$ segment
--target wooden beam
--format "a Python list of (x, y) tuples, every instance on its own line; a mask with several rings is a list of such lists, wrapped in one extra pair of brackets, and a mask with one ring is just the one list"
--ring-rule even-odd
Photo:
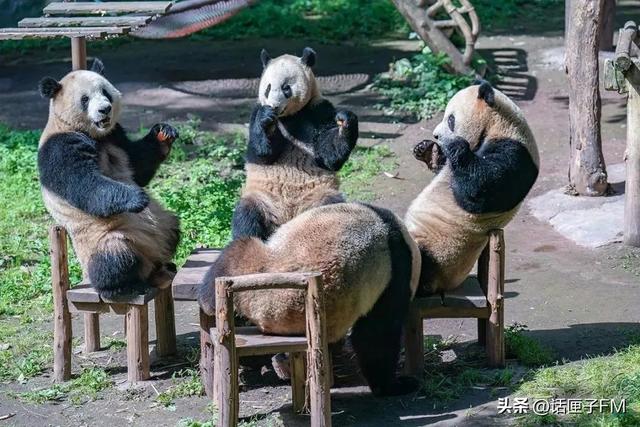
[(12, 29), (8, 29), (0, 29), (0, 41), (5, 40), (41, 39), (47, 39), (65, 37), (69, 38), (76, 37), (85, 37), (91, 39), (101, 39), (107, 36), (108, 32), (103, 29), (97, 30), (90, 30), (75, 28), (71, 30), (67, 29), (63, 31), (59, 29), (51, 29), (46, 31), (30, 32), (26, 28)]
[(125, 2), (52, 2), (43, 9), (43, 14), (55, 16), (90, 15), (125, 14), (165, 14), (170, 8), (173, 2), (169, 1), (129, 1)]
[(121, 16), (111, 17), (81, 16), (79, 17), (59, 17), (25, 18), (18, 22), (18, 28), (46, 28), (51, 29), (51, 27), (139, 27), (151, 22), (153, 16)]
[(175, 354), (177, 349), (176, 344), (176, 335), (175, 322), (174, 305), (170, 288), (160, 289), (154, 300), (154, 310), (156, 333), (156, 351), (158, 356), (162, 357)]
[(627, 106), (627, 144), (624, 158), (626, 166), (625, 201), (623, 239), (624, 237), (624, 243), (631, 246), (640, 247), (640, 59), (633, 59), (633, 64), (626, 76), (629, 96)]
[(84, 313), (84, 333), (85, 347), (84, 352), (87, 353), (95, 352), (100, 350), (100, 338), (99, 313)]
[(210, 316), (200, 309), (199, 314), (200, 336), (200, 373), (207, 396), (215, 401), (214, 390), (214, 348), (210, 333), (211, 328), (215, 326), (215, 317)]
[(148, 347), (148, 305), (129, 305), (126, 315), (127, 362), (129, 383), (133, 384), (140, 381), (148, 380), (150, 376), (149, 348)]
[(72, 327), (70, 314), (66, 294), (69, 287), (68, 257), (67, 244), (67, 234), (65, 229), (61, 226), (56, 226), (51, 227), (49, 234), (50, 240), (50, 252), (52, 275), (52, 288), (54, 307), (54, 341), (53, 345), (54, 361), (54, 372), (53, 379), (57, 382), (68, 381), (71, 377), (71, 361)]
[(305, 352), (293, 352), (289, 354), (290, 360), (291, 383), (292, 393), (292, 405), (295, 413), (303, 413), (306, 407), (305, 402), (306, 379)]
[(217, 278), (215, 282), (216, 306), (216, 320), (217, 338), (214, 343), (214, 373), (215, 377), (214, 384), (215, 389), (214, 393), (217, 399), (218, 419), (218, 426), (233, 427), (238, 425), (239, 403), (238, 372), (238, 357), (236, 353), (235, 339), (233, 294), (231, 290), (231, 281), (227, 279)]
[(208, 271), (221, 253), (221, 249), (200, 248), (192, 252), (183, 266), (177, 273), (172, 282), (172, 291), (174, 300), (193, 301), (197, 301), (198, 290), (201, 286)]
[(230, 278), (225, 278), (232, 282), (232, 288), (233, 292), (242, 292), (255, 290), (274, 289), (298, 289), (305, 290), (308, 285), (310, 277), (319, 276), (319, 273), (262, 273), (237, 276)]
[(488, 359), (488, 363), (490, 367), (503, 367), (505, 363), (504, 328), (504, 286), (505, 264), (504, 235), (502, 230), (492, 230), (490, 233), (490, 252), (488, 286), (487, 300), (490, 307), (490, 315), (487, 323), (486, 342), (486, 351)]

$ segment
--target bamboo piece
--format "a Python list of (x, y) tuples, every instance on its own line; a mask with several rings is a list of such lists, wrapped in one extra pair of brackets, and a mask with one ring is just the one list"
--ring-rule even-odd
[(210, 331), (215, 325), (215, 318), (206, 314), (201, 308), (199, 313), (200, 333), (200, 347), (201, 351), (200, 358), (200, 372), (205, 390), (207, 396), (215, 401), (214, 390), (214, 348), (211, 336)]
[(623, 237), (625, 245), (640, 247), (640, 69), (640, 60), (634, 59), (634, 66), (630, 68), (626, 75), (629, 96), (627, 106), (627, 144), (624, 158), (626, 166), (625, 200)]
[(50, 228), (50, 253), (52, 272), (52, 288), (54, 307), (54, 344), (53, 348), (54, 356), (54, 373), (53, 377), (54, 381), (59, 382), (65, 381), (71, 379), (71, 361), (72, 327), (70, 314), (66, 297), (66, 293), (69, 288), (68, 257), (67, 246), (67, 234), (65, 229), (61, 226), (55, 225)]
[(222, 427), (237, 427), (239, 410), (238, 367), (238, 359), (235, 350), (234, 317), (233, 294), (231, 290), (232, 281), (225, 278), (217, 278), (215, 282), (216, 302), (216, 317), (217, 341), (214, 346), (214, 372), (215, 378), (214, 383), (218, 414), (217, 426)]
[(502, 367), (505, 363), (504, 332), (504, 304), (503, 296), (504, 292), (505, 256), (503, 230), (491, 230), (489, 246), (490, 244), (488, 279), (488, 290), (487, 297), (490, 308), (490, 315), (488, 321), (486, 336), (486, 349), (488, 360), (489, 367)]
[(154, 300), (154, 308), (156, 335), (156, 353), (161, 357), (176, 354), (176, 334), (175, 325), (174, 304), (170, 288), (160, 289)]
[(131, 384), (149, 379), (150, 375), (148, 340), (148, 305), (129, 305), (126, 315), (127, 358), (128, 380)]
[(100, 336), (99, 313), (84, 313), (84, 329), (85, 349), (85, 353), (95, 352), (100, 350)]
[[(488, 279), (489, 267), (490, 249), (488, 240), (487, 244), (483, 250), (478, 260), (477, 278), (482, 291), (486, 298), (488, 290)], [(482, 346), (486, 346), (486, 335), (487, 323), (486, 319), (479, 318), (477, 321), (478, 344)]]
[(87, 58), (86, 37), (71, 37), (72, 63), (72, 70), (87, 70)]
[(295, 413), (303, 413), (306, 407), (305, 403), (306, 379), (305, 359), (306, 353), (304, 352), (294, 352), (290, 354), (290, 368), (291, 376), (292, 398), (292, 405)]
[(328, 361), (329, 353), (327, 340), (323, 290), (321, 277), (317, 275), (308, 277), (308, 283), (306, 307), (307, 327), (306, 332), (309, 346), (307, 351), (308, 363), (309, 390), (311, 418), (311, 427), (331, 427), (330, 390), (328, 372), (329, 363)]

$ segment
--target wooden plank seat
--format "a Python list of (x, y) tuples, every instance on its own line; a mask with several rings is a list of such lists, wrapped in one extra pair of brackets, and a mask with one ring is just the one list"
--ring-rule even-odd
[(25, 18), (18, 22), (18, 28), (36, 28), (59, 27), (128, 27), (133, 28), (147, 24), (154, 18), (151, 16), (118, 16), (112, 17), (108, 16), (104, 17), (98, 16), (81, 16), (77, 17), (52, 17), (30, 18)]
[(52, 16), (91, 15), (126, 14), (162, 14), (167, 12), (172, 6), (172, 1), (130, 1), (126, 2), (52, 2), (43, 9), (43, 14)]
[[(239, 357), (246, 356), (266, 355), (279, 353), (292, 352), (305, 352), (308, 344), (305, 336), (293, 336), (271, 335), (263, 334), (256, 326), (250, 326), (246, 327), (236, 327), (235, 338), (236, 353)], [(218, 341), (217, 328), (211, 328), (211, 337), (214, 342)]]
[(176, 337), (173, 301), (170, 287), (171, 275), (163, 275), (158, 288), (151, 288), (146, 293), (123, 300), (111, 300), (100, 297), (99, 293), (88, 283), (83, 283), (69, 290), (67, 232), (63, 227), (57, 225), (50, 228), (51, 257), (54, 305), (54, 380), (59, 381), (69, 380), (71, 376), (71, 353), (72, 337), (71, 312), (83, 313), (84, 317), (85, 352), (91, 352), (100, 350), (100, 337), (99, 314), (111, 312), (125, 316), (125, 334), (127, 342), (127, 360), (128, 382), (133, 383), (149, 379), (150, 375), (148, 332), (148, 305), (152, 300), (155, 306), (156, 352), (160, 357), (176, 353)]
[(505, 362), (504, 345), (504, 306), (503, 302), (504, 284), (504, 264), (505, 250), (502, 230), (491, 230), (489, 234), (487, 244), (478, 260), (478, 275), (471, 275), (455, 290), (441, 294), (415, 298), (411, 304), (405, 330), (405, 372), (411, 375), (422, 376), (424, 368), (424, 319), (437, 318), (476, 318), (478, 323), (478, 342), (485, 347), (489, 366), (494, 367), (503, 366)]
[(193, 251), (187, 259), (185, 263), (176, 274), (172, 284), (172, 292), (174, 300), (179, 301), (197, 301), (198, 290), (202, 284), (205, 276), (209, 269), (217, 259), (221, 252), (221, 249), (209, 248), (198, 248)]

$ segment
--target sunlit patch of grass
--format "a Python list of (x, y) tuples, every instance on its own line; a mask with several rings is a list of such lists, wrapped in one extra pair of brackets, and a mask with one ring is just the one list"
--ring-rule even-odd
[(349, 199), (364, 201), (370, 201), (376, 196), (371, 189), (371, 182), (385, 171), (389, 171), (397, 167), (397, 161), (394, 154), (387, 145), (378, 145), (371, 147), (366, 147), (356, 146), (349, 159), (345, 164), (339, 173), (341, 180), (341, 189)]
[(525, 366), (530, 367), (538, 367), (552, 364), (556, 359), (551, 350), (541, 344), (536, 340), (526, 335), (527, 328), (526, 325), (515, 323), (506, 328), (505, 333), (505, 343), (507, 358), (512, 358), (516, 359)]

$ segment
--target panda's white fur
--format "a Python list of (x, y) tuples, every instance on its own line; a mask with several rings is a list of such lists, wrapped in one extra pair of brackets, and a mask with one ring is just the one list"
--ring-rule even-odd
[[(147, 287), (163, 283), (173, 274), (166, 269), (174, 254), (179, 237), (179, 224), (176, 216), (162, 208), (157, 202), (149, 198), (141, 187), (141, 182), (150, 179), (162, 158), (166, 157), (170, 144), (177, 134), (167, 125), (156, 128), (171, 140), (161, 148), (156, 135), (149, 135), (137, 143), (128, 140), (121, 127), (117, 124), (121, 109), (121, 93), (101, 74), (102, 66), (98, 61), (96, 71), (81, 70), (71, 72), (58, 82), (50, 77), (41, 82), (41, 93), (50, 99), (49, 118), (39, 142), (39, 164), (42, 195), (46, 207), (56, 222), (65, 227), (70, 235), (86, 281), (92, 282), (104, 297), (114, 298), (142, 291)], [(153, 168), (141, 172), (145, 177), (137, 175), (128, 150), (135, 150), (139, 147), (145, 150), (138, 162), (149, 162), (141, 168)], [(123, 204), (118, 210), (109, 205), (110, 200)], [(119, 279), (136, 283), (117, 283)], [(115, 209), (113, 216), (104, 214)], [(113, 187), (100, 187), (102, 182)], [(96, 256), (101, 258), (97, 266)]]
[[(420, 290), (425, 293), (450, 290), (460, 285), (467, 276), (487, 242), (489, 230), (506, 226), (516, 213), (524, 197), (534, 183), (539, 168), (539, 155), (534, 137), (520, 109), (504, 94), (483, 82), (459, 91), (448, 103), (443, 120), (434, 131), (435, 143), (425, 141), (417, 145), (415, 152), (418, 159), (428, 162), (435, 162), (435, 157), (439, 156), (440, 165), (429, 165), (438, 171), (432, 181), (411, 204), (405, 216), (405, 224), (423, 252), (423, 271)], [(445, 157), (452, 144), (464, 144), (464, 140), (471, 151), (466, 153), (476, 164), (474, 168), (454, 172), (451, 160)], [(493, 200), (479, 206), (476, 200), (462, 200), (454, 195), (455, 179), (467, 187), (479, 186), (468, 193), (475, 197)], [(507, 207), (499, 208), (500, 200), (508, 197), (516, 197)], [(499, 176), (495, 171), (505, 166), (509, 161), (511, 170)], [(476, 204), (470, 209), (464, 207), (467, 202)], [(513, 159), (513, 152), (519, 153), (517, 159)], [(503, 149), (508, 149), (510, 154), (502, 154)], [(479, 182), (486, 179), (490, 184)], [(512, 194), (517, 189), (518, 195)], [(519, 150), (518, 145), (525, 149)]]
[(264, 49), (261, 56), (264, 67), (259, 86), (258, 103), (251, 116), (245, 169), (247, 176), (241, 199), (236, 207), (232, 223), (233, 238), (252, 236), (266, 239), (281, 225), (308, 209), (326, 204), (344, 201), (339, 189), (339, 180), (336, 173), (347, 159), (356, 142), (358, 135), (357, 117), (349, 111), (337, 111), (329, 101), (322, 97), (312, 68), (315, 63), (315, 51), (306, 47), (301, 57), (286, 54), (272, 59)]

